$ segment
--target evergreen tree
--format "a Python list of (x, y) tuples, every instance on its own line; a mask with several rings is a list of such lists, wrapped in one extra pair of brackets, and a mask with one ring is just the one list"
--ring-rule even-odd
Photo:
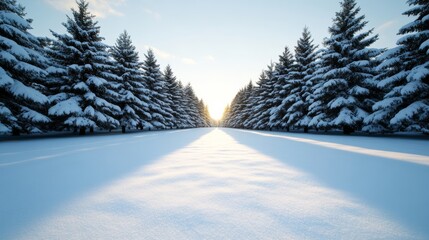
[(176, 95), (173, 96), (173, 99), (177, 101), (179, 112), (183, 111), (181, 115), (180, 116), (180, 120), (179, 120), (181, 128), (188, 128), (192, 127), (192, 121), (191, 117), (189, 113), (189, 100), (187, 95), (186, 94), (186, 90), (181, 81), (178, 81), (178, 86), (177, 90)]
[(231, 113), (230, 109), (230, 105), (228, 104), (225, 108), (222, 115), (220, 122), (220, 126), (223, 127), (230, 127), (225, 123), (227, 122), (229, 118)]
[(231, 104), (230, 111), (228, 118), (226, 123), (228, 127), (241, 128), (248, 128), (245, 124), (246, 120), (248, 120), (249, 119), (252, 107), (251, 97), (253, 88), (253, 84), (250, 82), (247, 86), (240, 90), (236, 95)]
[(144, 82), (143, 73), (140, 69), (142, 64), (139, 61), (138, 53), (133, 45), (129, 35), (125, 30), (118, 38), (115, 45), (111, 49), (111, 55), (116, 61), (115, 73), (122, 78), (120, 89), (119, 105), (122, 110), (120, 121), (123, 133), (126, 128), (135, 128), (139, 126), (146, 128), (151, 127), (150, 123), (151, 117), (149, 106), (149, 97), (146, 95), (148, 91)]
[(367, 125), (365, 130), (370, 131), (390, 130), (397, 131), (417, 131), (429, 134), (429, 25), (429, 2), (425, 0), (408, 0), (411, 9), (405, 12), (404, 15), (415, 17), (415, 20), (404, 26), (399, 30), (399, 34), (405, 35), (396, 42), (398, 46), (386, 52), (381, 58), (382, 62), (378, 67), (380, 73), (376, 79), (379, 80), (378, 87), (385, 90), (384, 98), (373, 106), (374, 113), (369, 116), (364, 120)]
[(291, 99), (288, 97), (292, 86), (290, 80), (291, 74), (295, 67), (293, 57), (288, 47), (285, 47), (283, 54), (279, 56), (279, 62), (276, 66), (276, 69), (274, 77), (276, 79), (274, 87), (272, 107), (270, 111), (269, 127), (277, 129), (282, 129), (286, 128), (289, 129), (289, 125), (287, 122), (287, 111), (289, 107)]
[(185, 101), (184, 102), (185, 110), (188, 114), (189, 127), (198, 127), (200, 122), (200, 118), (198, 108), (198, 100), (192, 87), (189, 83), (188, 83), (184, 89), (184, 97)]
[(269, 129), (269, 122), (271, 114), (271, 111), (274, 106), (274, 99), (276, 99), (275, 93), (275, 86), (276, 80), (278, 80), (275, 76), (275, 71), (274, 67), (275, 65), (271, 62), (267, 70), (263, 71), (257, 84), (260, 86), (255, 91), (256, 96), (254, 96), (253, 105), (251, 112), (252, 118), (247, 124), (250, 128), (257, 129)]
[(174, 75), (173, 71), (168, 64), (164, 71), (163, 76), (166, 84), (167, 94), (166, 93), (167, 98), (167, 102), (171, 110), (173, 126), (177, 128), (182, 128), (187, 127), (186, 118), (187, 113), (185, 111), (181, 103), (181, 100), (183, 97), (181, 86)]
[(311, 89), (313, 86), (311, 79), (316, 67), (317, 54), (316, 50), (317, 46), (314, 45), (308, 28), (305, 27), (301, 38), (299, 39), (295, 48), (295, 56), (296, 64), (288, 82), (290, 83), (290, 91), (288, 96), (285, 100), (288, 107), (284, 120), (288, 126), (293, 126), (304, 129), (304, 132), (307, 132), (310, 119), (308, 115), (308, 111), (311, 95)]
[[(251, 95), (249, 97), (249, 105), (250, 109), (248, 110), (250, 114), (248, 115), (250, 115), (245, 121), (243, 124), (245, 128), (254, 129), (255, 129), (257, 121), (257, 116), (258, 116), (263, 112), (261, 111), (257, 111), (259, 110), (259, 106), (262, 106), (263, 100), (262, 94), (264, 93), (265, 89), (265, 82), (268, 80), (266, 76), (266, 70), (262, 71), (256, 84), (252, 89)], [(229, 116), (231, 117), (233, 114), (233, 104), (234, 100), (232, 101), (229, 110)], [(238, 98), (237, 94), (234, 99)]]
[(151, 124), (156, 128), (160, 129), (164, 129), (172, 126), (173, 119), (171, 107), (168, 104), (168, 99), (166, 94), (166, 84), (163, 77), (153, 51), (149, 49), (146, 55), (143, 63), (144, 77), (145, 84), (147, 85), (150, 102), (149, 107), (152, 115), (152, 119)]
[(336, 13), (333, 24), (329, 29), (331, 37), (324, 41), (326, 48), (321, 57), (321, 69), (314, 78), (322, 82), (317, 83), (313, 93), (316, 100), (309, 108), (312, 119), (310, 125), (319, 128), (342, 128), (344, 133), (349, 133), (361, 128), (363, 120), (371, 111), (371, 107), (374, 101), (371, 96), (370, 90), (373, 84), (372, 80), (376, 73), (374, 67), (374, 58), (381, 53), (381, 50), (367, 48), (378, 39), (377, 35), (371, 36), (372, 30), (362, 32), (362, 29), (367, 25), (367, 21), (364, 21), (364, 15), (358, 16), (360, 8), (356, 6), (355, 0), (344, 0), (341, 3), (341, 11)]
[(88, 3), (83, 0), (77, 1), (78, 9), (72, 9), (73, 18), (68, 17), (67, 22), (63, 24), (69, 34), (59, 34), (52, 31), (57, 40), (53, 42), (49, 53), (56, 62), (57, 65), (64, 69), (61, 79), (61, 83), (55, 90), (57, 93), (52, 99), (54, 105), (49, 109), (49, 114), (58, 121), (67, 126), (81, 129), (79, 134), (84, 134), (86, 128), (90, 128), (90, 132), (96, 127), (107, 129), (115, 128), (119, 126), (119, 122), (115, 118), (122, 113), (120, 107), (108, 101), (119, 97), (117, 92), (121, 78), (113, 73), (114, 67), (110, 58), (106, 45), (102, 43), (103, 38), (99, 34), (100, 28), (94, 20), (95, 17), (88, 10)]
[(201, 98), (198, 103), (198, 107), (200, 120), (200, 126), (198, 127), (210, 127), (211, 125), (211, 121), (207, 105), (206, 106), (204, 102)]
[(25, 18), (24, 8), (14, 0), (2, 0), (0, 3), (0, 133), (12, 133), (17, 136), (20, 132), (40, 132), (44, 127), (42, 126), (51, 121), (46, 115), (49, 101), (44, 92), (46, 92), (46, 80), (47, 73), (45, 70), (49, 63), (49, 60), (45, 58), (40, 40), (28, 32), (31, 27), (32, 20)]

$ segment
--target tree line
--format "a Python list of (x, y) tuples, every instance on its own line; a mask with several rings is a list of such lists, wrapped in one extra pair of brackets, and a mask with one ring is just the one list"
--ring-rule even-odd
[(207, 106), (195, 94), (191, 84), (184, 85), (177, 80), (170, 66), (168, 65), (162, 73), (152, 50), (148, 50), (142, 63), (127, 31), (119, 35), (114, 46), (109, 46), (103, 43), (104, 38), (100, 36), (100, 28), (93, 15), (88, 11), (88, 2), (84, 0), (77, 0), (77, 9), (72, 9), (72, 13), (63, 24), (67, 34), (61, 34), (51, 31), (54, 38), (36, 37), (30, 33), (32, 19), (25, 19), (25, 8), (14, 0), (1, 0), (0, 5), (0, 134), (35, 133), (49, 131), (74, 131), (84, 135), (87, 130), (92, 132), (96, 129), (110, 130), (121, 128), (123, 133), (128, 129), (161, 129), (203, 127), (210, 126), (212, 121), (209, 115)]
[(276, 64), (272, 62), (261, 74), (255, 87), (251, 82), (237, 93), (230, 105), (226, 107), (221, 124), (228, 127), (254, 129), (301, 130), (308, 133), (309, 129), (320, 130), (341, 130), (347, 134), (357, 131), (376, 133), (405, 131), (429, 134), (429, 2), (425, 0), (407, 0), (411, 8), (402, 14), (415, 18), (410, 23), (400, 28), (398, 34), (403, 36), (397, 41), (397, 46), (390, 49), (378, 49), (369, 47), (378, 40), (378, 35), (373, 34), (373, 29), (364, 32), (367, 22), (364, 15), (360, 15), (361, 9), (357, 5), (355, 0), (344, 0), (340, 3), (341, 9), (335, 15), (332, 25), (329, 29), (330, 36), (324, 40), (322, 49), (314, 44), (309, 29), (305, 28), (295, 47), (294, 55), (287, 46)]

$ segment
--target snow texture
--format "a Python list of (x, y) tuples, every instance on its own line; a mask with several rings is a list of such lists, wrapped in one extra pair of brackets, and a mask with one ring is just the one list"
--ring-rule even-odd
[(12, 78), (6, 73), (2, 67), (0, 67), (0, 87), (13, 84), (14, 82)]
[(14, 81), (14, 82), (10, 87), (11, 92), (17, 97), (21, 97), (25, 99), (31, 100), (37, 103), (44, 104), (48, 102), (49, 101), (47, 97), (38, 91), (33, 88), (25, 86), (25, 85), (18, 81)]
[(429, 201), (429, 151), (427, 141), (396, 138), (351, 137), (254, 132), (229, 129), (207, 129), (201, 129), (140, 133), (136, 134), (36, 140), (0, 143), (0, 213), (0, 239), (259, 239), (429, 239), (429, 209), (426, 205)]

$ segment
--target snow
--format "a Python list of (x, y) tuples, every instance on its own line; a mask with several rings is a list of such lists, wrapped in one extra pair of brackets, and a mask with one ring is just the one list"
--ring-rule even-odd
[(343, 107), (340, 111), (338, 115), (332, 122), (334, 125), (339, 126), (346, 125), (353, 126), (353, 125), (355, 122), (354, 118), (353, 114), (354, 115), (352, 111), (346, 107)]
[(5, 85), (10, 85), (14, 83), (14, 81), (6, 72), (1, 66), (0, 69), (0, 87), (7, 86)]
[(64, 123), (71, 126), (84, 127), (96, 127), (96, 126), (95, 122), (90, 119), (89, 119), (85, 117), (69, 117)]
[(0, 60), (4, 63), (10, 64), (12, 65), (17, 62), (17, 61), (16, 57), (11, 54), (8, 52), (4, 51), (0, 51)]
[(420, 81), (424, 80), (425, 77), (429, 76), (429, 63), (425, 63), (427, 64), (423, 64), (412, 69), (407, 77), (407, 80), (411, 82), (412, 81)]
[(205, 128), (200, 129), (72, 138), (47, 139), (0, 143), (0, 192), (0, 239), (285, 239), (425, 239), (429, 237), (428, 209), (429, 195), (429, 151), (426, 140), (395, 138), (354, 137), (301, 134), (292, 134)]
[(72, 113), (80, 113), (82, 112), (82, 108), (79, 105), (80, 98), (76, 97), (73, 97), (66, 100), (60, 102), (55, 105), (49, 109), (49, 115), (53, 115), (57, 116), (68, 115)]
[(29, 23), (24, 19), (15, 13), (3, 10), (0, 10), (0, 19), (3, 25), (5, 23), (11, 25), (19, 25), (19, 27), (26, 29), (30, 29), (31, 27)]
[(370, 93), (370, 91), (366, 88), (361, 87), (357, 85), (355, 86), (351, 89), (349, 90), (349, 94), (356, 95), (356, 96), (361, 95), (369, 95)]
[(73, 89), (80, 90), (82, 90), (86, 92), (90, 91), (89, 87), (88, 86), (85, 82), (79, 82), (73, 86)]
[(23, 84), (19, 81), (14, 81), (14, 82), (10, 87), (10, 91), (17, 97), (22, 97), (28, 100), (30, 100), (37, 103), (44, 104), (48, 102), (49, 102), (48, 98), (44, 95), (38, 91), (30, 87), (28, 87)]
[[(429, 47), (429, 39), (428, 39), (422, 43), (419, 48), (420, 50), (424, 50), (424, 49)], [(427, 53), (429, 53), (428, 51)], [(429, 49), (428, 50), (429, 52)]]
[(92, 84), (98, 87), (103, 85), (107, 84), (107, 81), (104, 79), (98, 77), (92, 76), (90, 77), (89, 77), (87, 82), (88, 84)]
[(24, 72), (25, 73), (29, 75), (47, 76), (47, 72), (35, 66), (25, 62), (18, 62), (14, 67), (15, 70)]
[(10, 129), (9, 127), (5, 125), (0, 122), (0, 134), (8, 133), (11, 131), (11, 127)]
[(390, 121), (390, 123), (394, 125), (396, 124), (400, 124), (401, 122), (413, 119), (416, 115), (420, 115), (427, 116), (429, 113), (429, 106), (422, 101), (416, 101), (398, 112)]
[[(32, 121), (30, 122), (48, 123), (52, 121), (49, 118), (42, 114), (26, 107), (22, 107), (21, 113), (20, 115), (23, 119), (30, 120)], [(40, 129), (39, 131), (41, 132)]]
[(428, 85), (423, 83), (419, 81), (414, 81), (406, 84), (406, 85), (402, 87), (401, 92), (402, 95), (414, 95), (420, 91), (429, 90), (428, 87)]
[(353, 104), (357, 101), (351, 96), (349, 96), (346, 100), (344, 97), (340, 96), (340, 97), (334, 99), (330, 102), (329, 102), (327, 106), (331, 109), (333, 109), (350, 105), (351, 104)]

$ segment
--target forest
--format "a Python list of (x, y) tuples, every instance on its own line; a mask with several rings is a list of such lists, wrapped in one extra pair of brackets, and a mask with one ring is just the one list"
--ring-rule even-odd
[(63, 24), (67, 33), (61, 34), (51, 31), (54, 38), (33, 36), (30, 32), (32, 20), (26, 18), (25, 8), (14, 0), (1, 0), (0, 5), (0, 134), (10, 134), (15, 135), (53, 131), (73, 131), (83, 135), (87, 131), (120, 129), (125, 132), (129, 129), (173, 129), (197, 127), (209, 127), (212, 123), (208, 110), (203, 100), (198, 98), (190, 84), (185, 85), (176, 78), (170, 65), (162, 72), (153, 51), (149, 49), (145, 55), (142, 63), (127, 31), (120, 34), (114, 46), (109, 46), (103, 43), (104, 38), (100, 34), (100, 29), (95, 18), (88, 9), (89, 2), (82, 0), (76, 2), (77, 8), (72, 10), (72, 14)]
[(332, 25), (328, 30), (331, 36), (324, 38), (323, 47), (315, 46), (309, 29), (305, 27), (293, 53), (287, 46), (277, 62), (269, 64), (266, 70), (262, 71), (256, 86), (251, 82), (237, 93), (230, 105), (225, 108), (222, 125), (228, 127), (267, 130), (293, 130), (307, 132), (311, 129), (317, 131), (343, 131), (346, 135), (356, 131), (371, 133), (407, 132), (429, 134), (429, 2), (421, 0), (407, 0), (410, 9), (402, 13), (414, 19), (398, 30), (400, 37), (395, 48), (387, 49), (370, 48), (372, 44), (377, 41), (378, 35), (373, 33), (373, 29), (365, 31), (367, 22), (355, 0), (345, 0), (340, 3), (340, 11), (336, 12)]

